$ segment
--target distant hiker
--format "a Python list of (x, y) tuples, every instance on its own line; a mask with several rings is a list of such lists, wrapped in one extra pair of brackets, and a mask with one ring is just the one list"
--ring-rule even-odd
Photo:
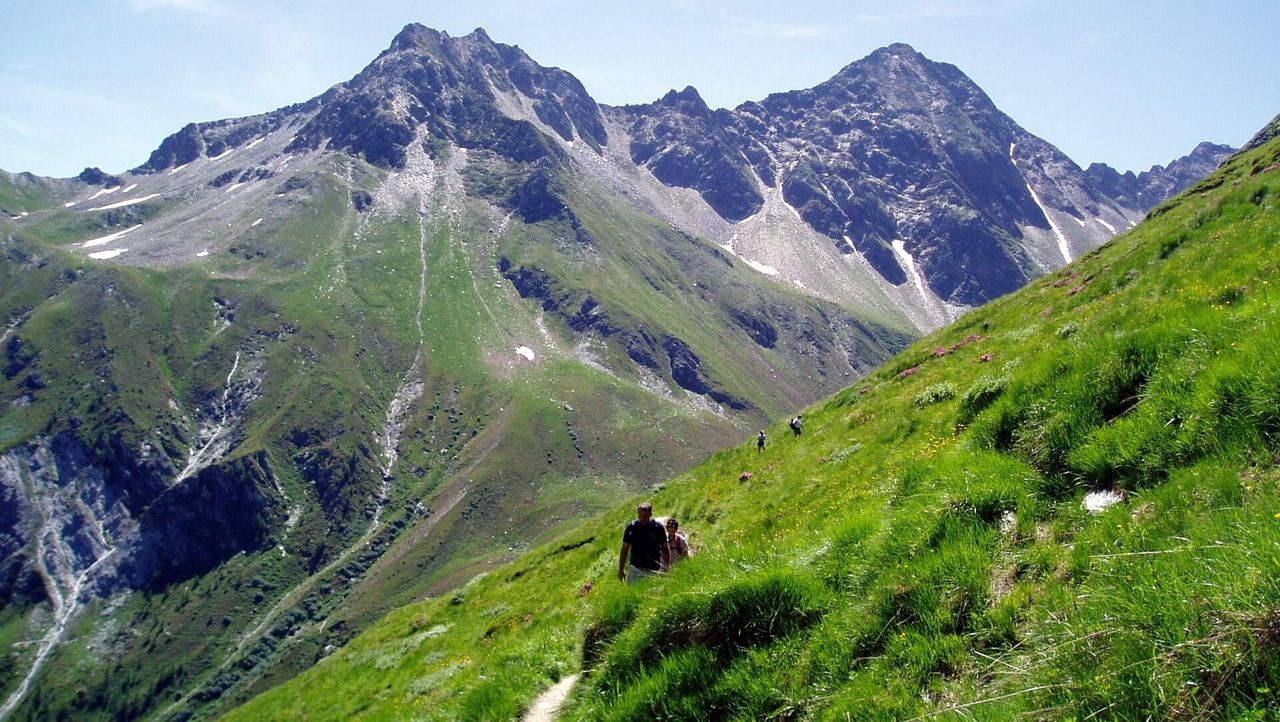
[(679, 523), (676, 518), (670, 517), (665, 522), (668, 546), (670, 551), (670, 561), (668, 569), (674, 567), (677, 561), (688, 558), (693, 555), (686, 536), (679, 528)]
[(800, 436), (802, 428), (802, 417), (799, 415), (791, 419), (789, 424), (794, 436)]
[(762, 429), (757, 436), (757, 446), (758, 452), (763, 452), (766, 442), (766, 434)]
[(625, 529), (619, 557), (618, 576), (620, 581), (630, 583), (654, 574), (668, 567), (670, 560), (667, 533), (662, 524), (652, 518), (652, 506), (650, 502), (642, 502), (637, 509), (637, 518), (629, 523)]

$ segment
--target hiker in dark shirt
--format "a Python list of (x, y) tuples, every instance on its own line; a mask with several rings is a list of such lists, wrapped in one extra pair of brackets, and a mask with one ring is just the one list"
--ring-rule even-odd
[(790, 427), (793, 432), (794, 436), (800, 436), (802, 432), (802, 417), (798, 415), (790, 420)]
[(763, 452), (766, 442), (766, 434), (762, 429), (757, 436), (757, 448), (758, 452)]
[(637, 518), (629, 523), (624, 532), (620, 553), (618, 571), (619, 580), (629, 583), (657, 573), (669, 565), (669, 550), (666, 531), (662, 524), (652, 518), (652, 505), (648, 502), (642, 502), (637, 509)]

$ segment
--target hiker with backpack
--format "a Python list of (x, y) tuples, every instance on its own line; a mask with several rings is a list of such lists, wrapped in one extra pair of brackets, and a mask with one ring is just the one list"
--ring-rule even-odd
[(794, 436), (798, 437), (801, 435), (802, 419), (801, 415), (798, 415), (791, 419), (789, 424)]
[(684, 532), (679, 530), (679, 521), (674, 517), (669, 517), (665, 523), (668, 545), (670, 552), (670, 560), (667, 569), (670, 570), (679, 560), (689, 558), (693, 554)]
[(758, 452), (762, 452), (764, 450), (766, 442), (766, 435), (764, 430), (760, 430), (757, 439), (757, 448)]
[(637, 518), (631, 521), (625, 528), (619, 557), (618, 578), (621, 582), (631, 583), (656, 574), (670, 566), (670, 554), (667, 531), (661, 523), (652, 518), (652, 504), (646, 501), (640, 504), (637, 509)]

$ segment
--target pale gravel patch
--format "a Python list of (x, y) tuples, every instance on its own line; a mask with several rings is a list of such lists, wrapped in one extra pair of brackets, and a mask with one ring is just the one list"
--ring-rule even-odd
[(557, 718), (560, 708), (579, 679), (579, 674), (576, 673), (565, 677), (542, 693), (535, 701), (522, 718), (524, 722), (554, 722)]

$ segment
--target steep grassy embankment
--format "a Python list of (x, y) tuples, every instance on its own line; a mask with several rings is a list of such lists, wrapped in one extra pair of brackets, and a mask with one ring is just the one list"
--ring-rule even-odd
[[(511, 719), (549, 683), (576, 669), (588, 671), (561, 715), (568, 719), (740, 719), (1087, 718), (1266, 719), (1280, 703), (1280, 443), (1280, 330), (1274, 318), (1280, 280), (1280, 140), (1234, 158), (1189, 193), (1156, 209), (1140, 227), (1055, 274), (977, 311), (907, 350), (863, 381), (807, 412), (804, 436), (793, 439), (782, 423), (770, 427), (770, 446), (758, 455), (752, 443), (721, 452), (651, 495), (658, 513), (680, 516), (699, 555), (663, 579), (625, 588), (614, 579), (620, 529), (633, 512), (631, 502), (443, 597), (402, 608), (297, 679), (250, 702), (229, 719)], [(1081, 503), (1108, 491), (1119, 503), (1092, 514)]]

